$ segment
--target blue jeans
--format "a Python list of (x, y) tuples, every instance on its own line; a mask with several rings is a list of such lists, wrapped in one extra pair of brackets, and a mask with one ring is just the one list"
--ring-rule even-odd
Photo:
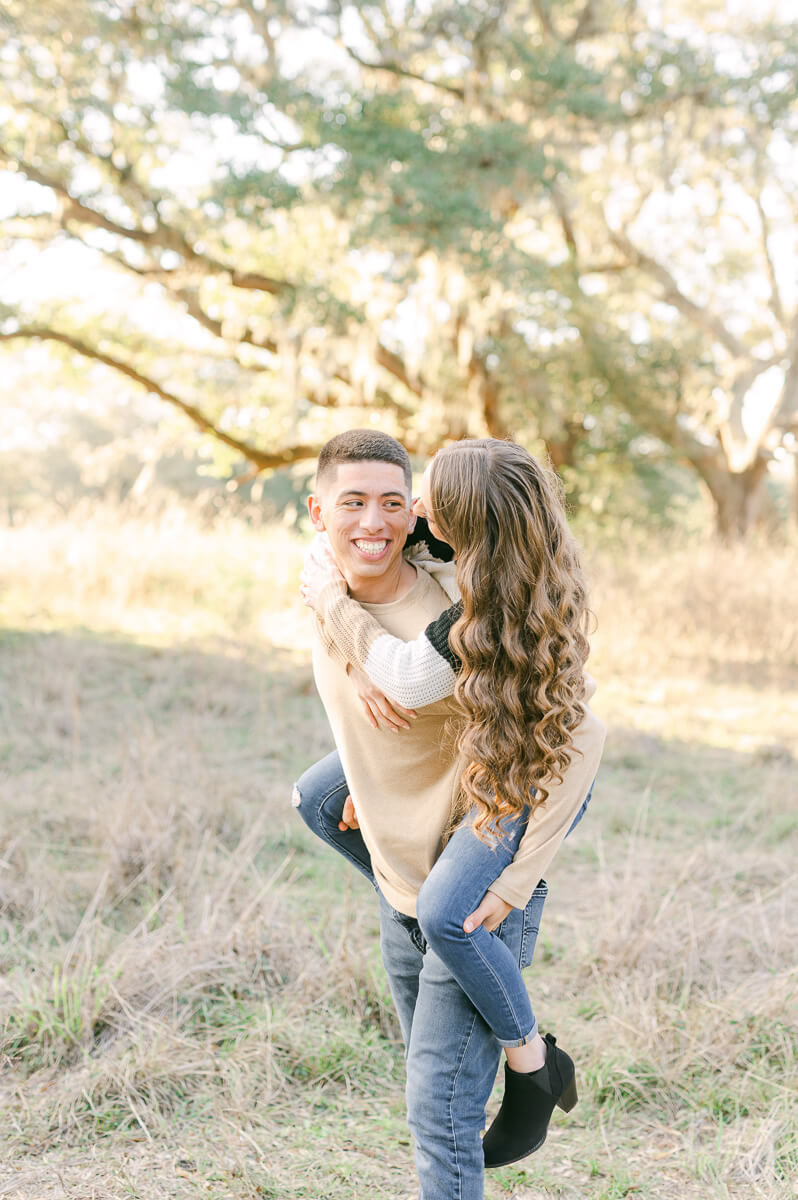
[[(382, 954), (406, 1046), (408, 1122), (414, 1134), (421, 1200), (481, 1200), (483, 1167), (480, 1134), (485, 1122), (485, 1106), (493, 1085), (502, 1048), (494, 1027), (509, 1033), (503, 1044), (514, 1044), (535, 1032), (536, 1024), (519, 969), (530, 964), (548, 887), (541, 880), (524, 911), (514, 909), (494, 934), (483, 929), (466, 936), (461, 924), (511, 859), (526, 825), (522, 818), (510, 826), (508, 840), (493, 847), (483, 845), (466, 824), (458, 828), (424, 884), (418, 896), (418, 920), (397, 912), (380, 896)], [(310, 829), (345, 857), (376, 887), (368, 851), (359, 831), (337, 829), (348, 788), (335, 751), (305, 773), (294, 788), (293, 803)], [(570, 827), (577, 825), (589, 803), (589, 795)]]
[[(423, 951), (406, 923), (413, 918), (398, 919), (394, 910), (380, 897), (381, 953), (406, 1045), (406, 1093), (408, 1122), (413, 1138), (419, 1189), (418, 1200), (484, 1200), (484, 1161), (481, 1134), (486, 1122), (486, 1106), (495, 1081), (502, 1051), (492, 1032), (439, 956), (429, 946)], [(541, 882), (524, 911), (513, 909), (494, 935), (501, 939), (517, 968), (526, 967), (531, 962), (547, 889)]]

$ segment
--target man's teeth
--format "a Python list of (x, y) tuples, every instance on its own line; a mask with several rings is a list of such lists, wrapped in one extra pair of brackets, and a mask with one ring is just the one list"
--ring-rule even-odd
[(360, 551), (365, 554), (376, 557), (380, 555), (385, 549), (388, 541), (384, 540), (377, 542), (355, 540), (355, 544)]

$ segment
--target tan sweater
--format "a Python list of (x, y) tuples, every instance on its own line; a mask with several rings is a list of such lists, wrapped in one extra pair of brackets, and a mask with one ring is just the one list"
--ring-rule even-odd
[[(416, 894), (439, 854), (459, 797), (459, 780), (466, 763), (457, 755), (446, 723), (457, 710), (451, 698), (420, 707), (410, 730), (398, 734), (372, 728), (365, 718), (360, 703), (345, 670), (347, 660), (358, 666), (358, 651), (366, 651), (370, 640), (366, 626), (373, 629), (375, 617), (386, 632), (407, 641), (416, 638), (452, 601), (426, 570), (417, 565), (417, 581), (405, 598), (388, 605), (341, 603), (337, 588), (330, 588), (324, 599), (335, 633), (332, 637), (323, 620), (317, 621), (313, 660), (317, 686), (327, 713), (380, 889), (394, 909), (415, 916)], [(514, 859), (490, 888), (512, 906), (523, 908), (550, 863), (587, 794), (599, 764), (605, 732), (602, 724), (589, 708), (574, 737), (575, 752), (562, 783), (552, 785), (546, 804), (534, 812)]]

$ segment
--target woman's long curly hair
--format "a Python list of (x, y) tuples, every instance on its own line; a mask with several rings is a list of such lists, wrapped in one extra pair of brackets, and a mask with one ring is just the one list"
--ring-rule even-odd
[(468, 764), (461, 779), (465, 803), (476, 808), (475, 829), (483, 839), (500, 831), (504, 820), (546, 801), (551, 783), (561, 781), (573, 753), (573, 732), (584, 716), (584, 665), (588, 655), (587, 628), (590, 612), (576, 546), (567, 524), (562, 487), (557, 476), (517, 444), (493, 439), (459, 441), (440, 450), (433, 459), (429, 476), (431, 517), (455, 551), (464, 612), (450, 632), (450, 644), (462, 663), (454, 694), (465, 717), (458, 744)]

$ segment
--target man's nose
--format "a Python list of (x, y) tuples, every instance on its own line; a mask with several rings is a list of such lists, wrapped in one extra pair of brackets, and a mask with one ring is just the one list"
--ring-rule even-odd
[(363, 529), (371, 532), (375, 532), (381, 529), (384, 525), (383, 512), (378, 502), (367, 503), (361, 511), (360, 522)]

